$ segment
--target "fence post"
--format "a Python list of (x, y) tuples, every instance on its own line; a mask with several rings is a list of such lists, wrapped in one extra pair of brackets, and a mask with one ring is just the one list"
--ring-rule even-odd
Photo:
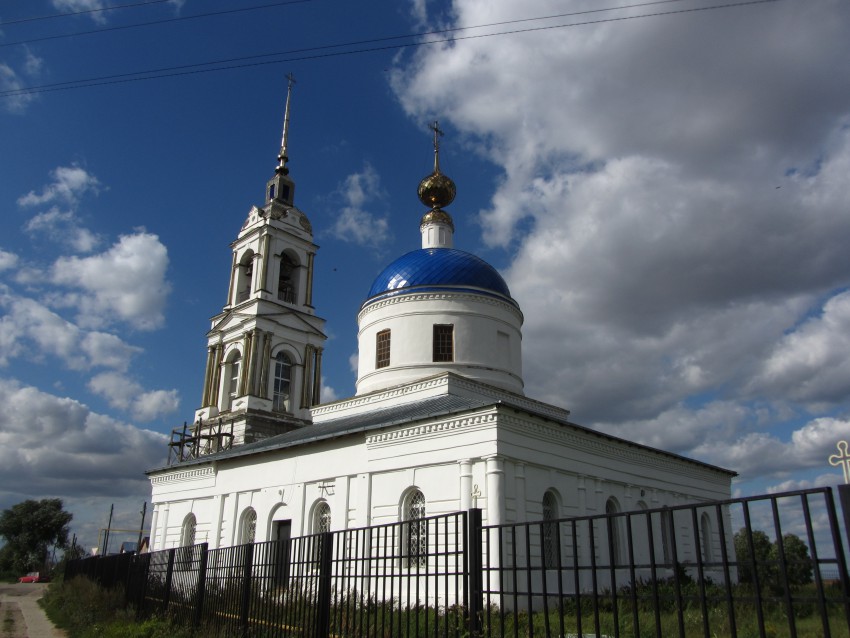
[(163, 606), (162, 613), (167, 614), (170, 601), (172, 583), (176, 549), (172, 547), (168, 552), (168, 560), (165, 583), (165, 590), (163, 598)]
[(478, 508), (472, 508), (468, 511), (467, 538), (466, 549), (467, 559), (469, 619), (468, 619), (470, 636), (480, 636), (481, 628), (481, 619), (483, 604), (483, 584), (484, 580), (483, 567), (482, 510)]
[(245, 545), (245, 556), (242, 577), (243, 585), (240, 616), (240, 624), (244, 635), (248, 636), (251, 593), (254, 543)]
[(330, 613), (332, 577), (331, 573), (333, 536), (332, 532), (325, 532), (314, 538), (320, 544), (319, 551), (319, 570), (318, 583), (315, 638), (327, 638), (330, 634)]
[(844, 540), (848, 542), (847, 547), (850, 547), (850, 485), (842, 484), (838, 486), (838, 493), (843, 515), (845, 533), (848, 537)]
[(196, 596), (194, 627), (200, 627), (203, 616), (204, 599), (205, 593), (207, 564), (208, 560), (208, 543), (199, 544), (200, 552), (200, 556), (198, 570), (198, 576)]

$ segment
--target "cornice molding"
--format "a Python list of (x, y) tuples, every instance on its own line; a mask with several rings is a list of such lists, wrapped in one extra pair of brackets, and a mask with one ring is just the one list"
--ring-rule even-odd
[(516, 306), (500, 299), (482, 294), (477, 294), (466, 292), (420, 292), (404, 292), (403, 288), (397, 295), (372, 303), (360, 311), (357, 316), (358, 324), (362, 322), (363, 318), (370, 313), (389, 306), (407, 302), (451, 300), (467, 300), (500, 308), (508, 311), (515, 315), (522, 323), (524, 317), (520, 309)]
[(171, 470), (165, 470), (163, 474), (151, 477), (151, 481), (152, 485), (158, 485), (197, 481), (215, 477), (216, 473), (215, 469), (212, 465), (204, 467), (198, 467), (190, 469), (177, 471)]
[(382, 402), (390, 399), (448, 385), (448, 374), (443, 374), (438, 376), (428, 378), (421, 381), (394, 387), (360, 396), (356, 396), (349, 399), (318, 406), (312, 408), (313, 417), (370, 404)]
[(491, 426), (497, 422), (497, 414), (491, 409), (486, 412), (454, 419), (443, 419), (429, 423), (406, 427), (402, 426), (388, 431), (381, 431), (366, 437), (367, 448), (394, 444), (405, 443), (412, 439), (432, 436), (436, 434), (443, 435), (450, 432), (471, 427), (484, 426)]

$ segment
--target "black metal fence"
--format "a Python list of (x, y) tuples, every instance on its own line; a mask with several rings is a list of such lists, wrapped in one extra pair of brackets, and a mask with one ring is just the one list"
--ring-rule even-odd
[[(850, 636), (850, 596), (844, 540), (831, 488), (812, 490), (666, 508), (619, 512), (611, 508), (602, 515), (505, 525), (483, 525), (479, 510), (264, 543), (209, 550), (204, 544), (139, 555), (85, 559), (67, 564), (66, 579), (83, 574), (108, 587), (121, 585), (141, 618), (160, 614), (205, 636), (419, 636), (448, 637), (475, 635), (524, 637), (541, 636)], [(841, 493), (844, 514), (850, 513), (850, 489)]]

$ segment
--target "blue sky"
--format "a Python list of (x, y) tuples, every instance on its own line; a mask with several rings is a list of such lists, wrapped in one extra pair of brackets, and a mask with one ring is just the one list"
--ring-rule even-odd
[[(375, 275), (394, 257), (419, 245), (417, 183), (431, 168), (429, 122), (438, 119), (445, 133), (440, 165), (459, 185), (451, 211), (457, 225), (456, 245), (485, 258), (501, 270), (525, 313), (524, 366), (527, 395), (569, 407), (576, 422), (736, 470), (738, 494), (838, 483), (842, 474), (826, 462), (839, 440), (850, 438), (850, 198), (846, 184), (850, 168), (850, 6), (837, 0), (783, 1), (698, 12), (716, 3), (684, 0), (603, 11), (592, 1), (346, 3), (330, 0), (284, 3), (186, 0), (99, 12), (118, 0), (9, 0), (0, 5), (0, 379), (0, 508), (27, 498), (64, 497), (83, 545), (93, 545), (113, 502), (119, 526), (133, 527), (150, 492), (142, 471), (165, 460), (165, 435), (191, 417), (200, 397), (208, 322), (226, 300), (231, 243), (251, 206), (260, 203), (276, 162), (288, 71), (295, 74), (289, 154), (297, 205), (309, 215), (318, 245), (315, 303), (329, 330), (324, 362), (325, 400), (353, 394), (357, 310)], [(236, 68), (139, 80), (136, 73), (161, 69), (210, 70), (215, 62)], [(454, 42), (397, 48), (435, 38), (414, 33), (497, 24), (453, 32)], [(67, 90), (27, 92), (20, 89), (83, 80), (109, 83)], [(73, 12), (80, 15), (21, 21), (25, 18)]]

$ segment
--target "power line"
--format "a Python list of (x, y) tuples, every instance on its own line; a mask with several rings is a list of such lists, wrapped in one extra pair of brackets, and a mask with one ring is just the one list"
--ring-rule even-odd
[[(388, 37), (235, 58), (216, 61), (133, 72), (0, 91), (0, 97), (6, 97), (149, 80), (276, 64), (383, 51), (499, 36), (538, 32), (557, 29), (682, 14), (774, 3), (781, 0), (747, 0), (747, 1), (651, 13), (633, 16), (614, 17), (563, 24), (533, 27), (484, 34), (448, 37), (424, 41), (387, 45), (335, 52), (317, 53), (273, 60), (246, 62), (265, 57), (286, 56), (313, 51), (319, 51), (347, 46), (354, 46), (414, 37), (420, 37), (416, 34)], [(486, 25), (463, 27), (427, 32), (421, 35), (433, 35), (545, 19), (549, 18), (527, 18)], [(590, 10), (567, 15), (572, 15), (639, 7), (647, 5), (674, 2), (680, 0), (659, 0), (655, 2), (606, 9)], [(211, 65), (213, 68), (197, 68)]]
[(40, 37), (4, 43), (0, 43), (0, 47), (5, 47), (57, 39), (81, 36), (158, 25), (168, 23), (184, 21), (235, 13), (251, 11), (313, 1), (314, 0), (288, 0), (261, 5), (217, 11), (186, 16), (178, 16), (170, 18), (125, 25), (119, 25), (84, 31)]
[(170, 0), (144, 0), (146, 1), (132, 3), (121, 5), (116, 5), (98, 8), (82, 10), (64, 13), (50, 14), (42, 16), (34, 16), (6, 21), (0, 22), (0, 26), (6, 26), (16, 24), (60, 18), (81, 15), (99, 13), (110, 11), (149, 5), (160, 4), (172, 1)]

